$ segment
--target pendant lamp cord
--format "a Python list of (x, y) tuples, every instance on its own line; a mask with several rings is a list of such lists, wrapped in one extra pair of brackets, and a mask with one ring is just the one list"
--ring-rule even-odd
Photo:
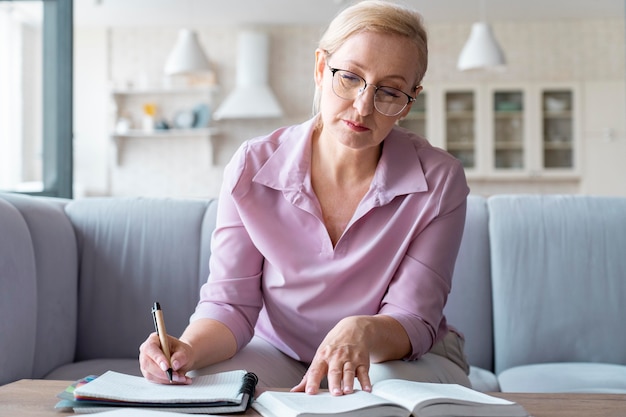
[(486, 15), (486, 0), (481, 0), (481, 18), (483, 22), (487, 22)]

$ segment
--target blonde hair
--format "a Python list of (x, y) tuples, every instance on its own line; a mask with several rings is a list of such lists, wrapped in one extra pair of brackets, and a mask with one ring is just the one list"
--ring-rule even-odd
[[(356, 33), (367, 31), (394, 34), (406, 37), (412, 41), (417, 48), (419, 57), (419, 65), (416, 71), (416, 79), (415, 88), (419, 86), (427, 70), (428, 60), (427, 33), (424, 27), (422, 16), (417, 11), (393, 2), (384, 0), (363, 0), (343, 10), (331, 22), (319, 41), (318, 47), (331, 55), (349, 38)], [(316, 89), (314, 104), (314, 114), (319, 108), (320, 96)]]

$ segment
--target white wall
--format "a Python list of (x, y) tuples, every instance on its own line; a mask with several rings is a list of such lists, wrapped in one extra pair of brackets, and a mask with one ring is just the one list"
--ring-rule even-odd
[[(484, 83), (495, 81), (528, 82), (539, 81), (543, 82), (562, 81), (580, 83), (589, 101), (584, 102), (586, 126), (583, 130), (583, 180), (571, 191), (592, 194), (626, 194), (622, 184), (626, 178), (626, 164), (622, 163), (625, 139), (624, 78), (626, 73), (624, 35), (624, 22), (622, 17), (608, 20), (566, 21), (531, 23), (494, 23), (494, 30), (507, 54), (509, 66), (505, 73), (459, 73), (455, 68), (457, 56), (469, 33), (469, 25), (438, 24), (429, 26), (430, 46), (430, 63), (425, 83), (465, 82)], [(216, 196), (219, 189), (223, 167), (234, 151), (243, 141), (282, 125), (301, 121), (309, 117), (313, 92), (313, 53), (322, 27), (275, 26), (267, 29), (271, 33), (270, 82), (287, 114), (283, 119), (256, 121), (221, 121), (217, 125), (223, 133), (213, 139), (213, 166), (205, 142), (195, 139), (186, 141), (133, 139), (125, 142), (123, 152), (124, 164), (113, 166), (107, 189), (114, 195), (162, 195), (204, 197)], [(107, 180), (103, 164), (107, 153), (102, 150), (112, 145), (105, 134), (112, 126), (104, 127), (107, 84), (102, 78), (101, 67), (110, 67), (109, 80), (119, 84), (136, 81), (140, 76), (159, 84), (165, 59), (176, 38), (177, 28), (112, 28), (105, 46), (100, 37), (76, 31), (77, 54), (92, 58), (77, 60), (76, 75), (94, 72), (99, 75), (95, 83), (87, 82), (88, 93), (77, 91), (77, 110), (94, 112), (91, 127), (85, 125), (79, 132), (82, 137), (88, 137), (93, 151), (86, 152), (92, 159), (87, 163), (77, 156), (77, 164), (86, 193), (100, 192)], [(221, 86), (220, 97), (224, 97), (234, 86), (237, 27), (197, 27), (197, 31), (206, 51), (217, 70), (217, 79)], [(598, 139), (597, 131), (607, 127), (615, 132), (614, 140), (605, 143)], [(88, 55), (80, 49), (89, 46), (97, 50)], [(539, 187), (537, 192), (551, 192), (550, 188)], [(604, 113), (596, 104), (613, 110)], [(496, 187), (492, 192), (511, 190)], [(519, 186), (514, 192), (529, 191)], [(594, 117), (599, 111), (603, 112), (602, 118)], [(88, 99), (100, 101), (90, 105)], [(92, 41), (81, 40), (84, 36)]]
[(109, 111), (107, 83), (109, 78), (108, 69), (108, 58), (107, 31), (103, 29), (92, 28), (80, 30), (75, 36), (74, 41), (74, 196), (79, 197), (86, 195), (110, 195), (109, 173), (110, 151), (109, 127), (107, 115)]

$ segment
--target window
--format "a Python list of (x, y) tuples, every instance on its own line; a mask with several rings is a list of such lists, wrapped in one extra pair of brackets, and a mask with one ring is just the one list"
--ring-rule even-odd
[(0, 0), (0, 190), (72, 198), (72, 0), (12, 1)]

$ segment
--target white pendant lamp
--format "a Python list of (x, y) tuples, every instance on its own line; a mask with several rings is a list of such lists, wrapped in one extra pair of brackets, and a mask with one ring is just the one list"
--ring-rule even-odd
[(164, 69), (165, 75), (173, 75), (196, 74), (210, 72), (211, 68), (208, 60), (198, 40), (197, 34), (193, 30), (183, 29), (179, 31), (177, 42), (167, 59)]
[(473, 24), (470, 36), (462, 50), (457, 63), (457, 68), (462, 71), (488, 69), (504, 69), (506, 62), (504, 52), (496, 40), (490, 25), (484, 19), (485, 11), (484, 0), (482, 1), (483, 15), (483, 22), (478, 22)]

